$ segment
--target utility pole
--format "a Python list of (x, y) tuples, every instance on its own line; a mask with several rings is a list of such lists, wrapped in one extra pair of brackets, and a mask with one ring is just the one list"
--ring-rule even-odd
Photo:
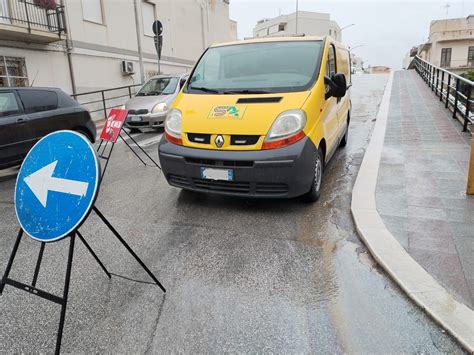
[(137, 42), (139, 58), (141, 84), (145, 83), (145, 76), (143, 60), (142, 46), (141, 37), (141, 28), (140, 23), (139, 9), (138, 0), (134, 0), (135, 23), (136, 25)]
[(295, 32), (297, 33), (295, 33), (297, 36), (298, 32), (298, 0), (296, 0), (296, 28)]
[(63, 7), (63, 20), (64, 30), (66, 34), (66, 52), (68, 61), (69, 71), (71, 83), (71, 87), (73, 95), (76, 95), (77, 93), (73, 64), (72, 57), (72, 49), (73, 49), (71, 36), (70, 32), (68, 28), (68, 22), (67, 9), (65, 5), (65, 1), (61, 0), (61, 2), (60, 2)]

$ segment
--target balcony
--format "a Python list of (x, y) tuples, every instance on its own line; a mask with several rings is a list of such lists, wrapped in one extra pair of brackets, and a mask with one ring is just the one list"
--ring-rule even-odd
[(17, 40), (26, 42), (41, 43), (51, 43), (62, 39), (62, 35), (65, 31), (64, 24), (64, 7), (49, 1), (41, 0), (0, 0), (0, 38), (7, 40)]

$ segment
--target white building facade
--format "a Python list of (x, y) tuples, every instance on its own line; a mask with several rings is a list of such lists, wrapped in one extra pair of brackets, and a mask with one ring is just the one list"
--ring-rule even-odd
[(303, 34), (307, 36), (324, 36), (329, 35), (338, 41), (342, 41), (341, 30), (337, 22), (330, 19), (330, 14), (326, 13), (320, 13), (304, 11), (299, 11), (294, 13), (280, 16), (273, 18), (260, 20), (253, 29), (253, 36), (256, 37), (277, 36), (282, 35)]
[(152, 23), (159, 19), (163, 25), (163, 43), (161, 66), (161, 73), (188, 72), (204, 50), (213, 43), (237, 39), (237, 24), (229, 18), (229, 0), (62, 0), (60, 4), (52, 4), (49, 9), (44, 7), (47, 0), (0, 0), (0, 86), (30, 85), (59, 87), (71, 94), (141, 83), (139, 59), (140, 46), (144, 65), (144, 77), (150, 77), (158, 72), (157, 60)]
[(474, 15), (471, 15), (466, 18), (460, 18), (432, 21), (430, 27), (430, 32), (428, 42), (422, 45), (420, 52), (420, 56), (424, 59), (435, 65), (457, 73), (466, 71), (470, 69), (474, 69)]

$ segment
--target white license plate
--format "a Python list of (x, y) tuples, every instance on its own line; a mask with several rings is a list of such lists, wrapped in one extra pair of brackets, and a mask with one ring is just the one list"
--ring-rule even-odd
[(131, 116), (131, 119), (129, 119), (133, 122), (140, 122), (142, 121), (142, 117), (138, 116)]
[(233, 170), (231, 169), (221, 169), (205, 168), (201, 168), (201, 178), (211, 180), (233, 181)]

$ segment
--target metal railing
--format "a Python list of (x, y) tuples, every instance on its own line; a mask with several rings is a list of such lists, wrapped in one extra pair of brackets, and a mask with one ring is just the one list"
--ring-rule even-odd
[(474, 102), (473, 98), (474, 86), (474, 82), (462, 77), (447, 70), (433, 65), (417, 56), (414, 58), (415, 64), (415, 69), (428, 85), (435, 94), (446, 107), (453, 112), (453, 118), (459, 118), (463, 125), (463, 131), (467, 131), (469, 125), (474, 124)]
[(98, 120), (107, 118), (108, 113), (112, 108), (116, 108), (121, 106), (139, 91), (137, 90), (143, 85), (139, 84), (102, 90), (81, 93), (71, 96), (83, 106), (87, 108), (91, 114), (93, 120)]
[(4, 7), (0, 8), (0, 24), (7, 24), (18, 25), (26, 27), (30, 33), (32, 29), (44, 30), (50, 32), (55, 32), (59, 35), (65, 31), (64, 22), (64, 7), (60, 5), (55, 5), (51, 8), (47, 8), (37, 5), (34, 0), (33, 1), (21, 0), (12, 0), (10, 1), (4, 1)]

